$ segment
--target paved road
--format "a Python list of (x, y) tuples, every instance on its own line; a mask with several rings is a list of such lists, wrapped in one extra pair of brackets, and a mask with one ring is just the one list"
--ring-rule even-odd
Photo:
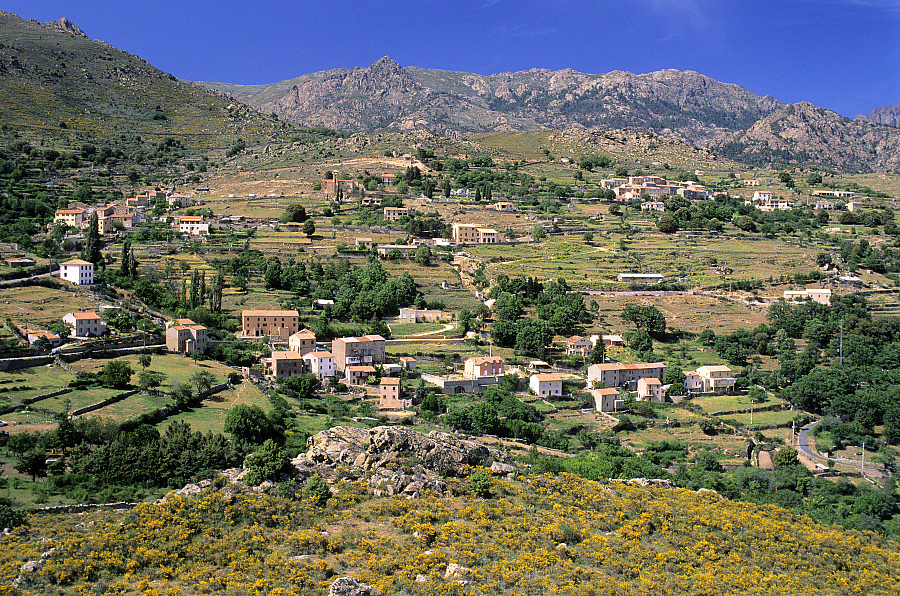
[[(800, 429), (798, 439), (798, 450), (805, 456), (818, 463), (822, 463), (827, 465), (828, 459), (810, 448), (808, 442), (808, 432), (812, 430), (820, 422), (816, 421), (805, 426)], [(879, 478), (884, 477), (884, 472), (879, 468), (874, 467), (874, 465), (870, 464), (872, 467), (868, 466), (864, 468), (865, 476)], [(835, 461), (858, 468), (862, 468), (862, 462), (859, 460), (851, 460), (842, 458)]]

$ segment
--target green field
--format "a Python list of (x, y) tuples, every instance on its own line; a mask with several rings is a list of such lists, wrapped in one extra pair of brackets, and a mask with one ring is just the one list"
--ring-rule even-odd
[(249, 381), (244, 381), (241, 385), (214, 395), (209, 399), (203, 401), (202, 406), (189, 411), (180, 412), (168, 418), (158, 425), (161, 433), (175, 420), (188, 423), (194, 431), (218, 433), (223, 433), (224, 421), (227, 410), (237, 404), (256, 405), (267, 411), (271, 408), (266, 397), (258, 387)]
[(388, 325), (393, 337), (409, 336), (419, 334), (426, 333), (443, 329), (445, 325), (438, 323), (393, 323)]
[[(749, 395), (729, 394), (722, 395), (704, 395), (692, 398), (689, 402), (700, 407), (709, 414), (715, 415), (719, 412), (743, 409), (750, 409), (751, 405)], [(772, 396), (767, 396), (766, 401), (756, 406), (766, 406), (781, 402)]]

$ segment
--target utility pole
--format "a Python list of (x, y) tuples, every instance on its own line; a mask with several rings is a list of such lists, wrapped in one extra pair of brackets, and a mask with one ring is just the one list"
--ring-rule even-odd
[(864, 479), (865, 477), (865, 443), (863, 442), (861, 446), (862, 451), (861, 470), (861, 472)]
[(840, 323), (840, 339), (839, 358), (839, 362), (842, 367), (843, 361), (843, 318)]

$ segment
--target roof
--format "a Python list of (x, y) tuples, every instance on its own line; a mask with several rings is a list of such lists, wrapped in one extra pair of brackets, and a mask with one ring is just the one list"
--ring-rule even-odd
[(615, 388), (601, 388), (599, 389), (595, 389), (591, 390), (592, 393), (596, 393), (602, 395), (619, 395), (619, 390)]
[(86, 212), (82, 209), (61, 209), (54, 212), (57, 214), (82, 214)]
[(299, 317), (299, 314), (297, 310), (242, 310), (242, 316), (278, 316), (285, 317), (290, 316)]
[(575, 335), (569, 338), (568, 337), (567, 343), (571, 344), (576, 343), (583, 341), (591, 341), (587, 338), (583, 338), (585, 337)]
[(303, 358), (299, 353), (292, 351), (272, 351), (271, 354), (271, 359), (274, 360), (278, 359), (297, 360), (302, 360)]
[(466, 360), (466, 364), (470, 362), (475, 365), (479, 365), (485, 363), (494, 363), (498, 362), (502, 364), (505, 362), (501, 357), (494, 357), (490, 356), (488, 357), (472, 357)]
[(726, 365), (709, 365), (711, 366), (699, 367), (698, 371), (702, 369), (708, 372), (732, 372), (730, 368)]
[(399, 385), (400, 383), (400, 379), (395, 377), (383, 377), (380, 382), (381, 385)]
[(83, 320), (97, 319), (101, 318), (95, 312), (91, 311), (86, 311), (84, 312), (79, 312), (69, 313), (77, 320)]
[(333, 358), (333, 353), (326, 351), (317, 351), (309, 353), (305, 355), (306, 357), (325, 358)]
[(652, 385), (661, 385), (661, 383), (658, 378), (653, 377), (649, 377), (651, 378), (643, 378), (638, 381), (641, 381), (645, 383), (643, 384)]
[(94, 264), (80, 259), (73, 259), (60, 264), (63, 266), (67, 265), (78, 266), (92, 265)]
[(412, 357), (401, 357), (398, 359), (402, 362), (416, 362), (416, 359)]
[(655, 368), (666, 367), (665, 363), (642, 363), (632, 364), (610, 363), (606, 363), (602, 364), (596, 364), (591, 367), (597, 367), (600, 371), (617, 370), (640, 370), (650, 368)]
[(348, 365), (346, 368), (347, 371), (352, 372), (358, 372), (375, 373), (375, 367), (368, 365)]
[(546, 374), (536, 374), (531, 378), (536, 378), (539, 382), (550, 381), (562, 381), (561, 375), (556, 373), (548, 373)]
[(315, 334), (311, 331), (307, 329), (303, 329), (291, 335), (290, 337), (305, 338), (311, 337), (314, 339), (316, 338)]

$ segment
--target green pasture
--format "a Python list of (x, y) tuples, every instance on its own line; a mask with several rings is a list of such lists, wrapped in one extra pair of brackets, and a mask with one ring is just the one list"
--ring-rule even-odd
[[(690, 403), (694, 404), (700, 407), (709, 414), (714, 415), (720, 412), (731, 411), (741, 409), (750, 409), (751, 405), (750, 399), (748, 395), (733, 394), (726, 394), (722, 395), (703, 395), (692, 398)], [(755, 406), (766, 406), (781, 402), (772, 396), (767, 396), (766, 401)]]
[(188, 423), (194, 431), (218, 433), (224, 433), (224, 420), (228, 410), (237, 404), (256, 405), (266, 411), (271, 408), (267, 398), (257, 386), (246, 380), (240, 385), (234, 388), (213, 395), (203, 401), (202, 405), (191, 410), (182, 412), (169, 417), (158, 425), (160, 432), (164, 432), (167, 427), (176, 420)]
[(779, 410), (775, 411), (754, 412), (752, 416), (752, 425), (750, 420), (751, 416), (749, 412), (745, 413), (729, 415), (724, 416), (727, 418), (733, 419), (746, 426), (765, 425), (788, 424), (797, 416), (797, 412), (789, 410)]

